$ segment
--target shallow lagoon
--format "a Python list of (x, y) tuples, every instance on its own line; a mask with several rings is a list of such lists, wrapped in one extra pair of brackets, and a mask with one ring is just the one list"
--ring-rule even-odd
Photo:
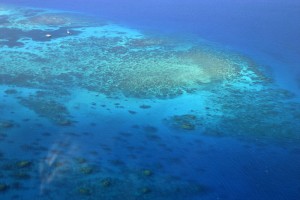
[(252, 57), (227, 46), (202, 39), (185, 39), (156, 34), (107, 21), (97, 20), (81, 13), (31, 7), (21, 7), (2, 4), (0, 8), (0, 81), (1, 85), (0, 150), (1, 161), (0, 188), (1, 199), (175, 199), (298, 199), (300, 192), (300, 147), (300, 105), (297, 94), (280, 84), (268, 67)]

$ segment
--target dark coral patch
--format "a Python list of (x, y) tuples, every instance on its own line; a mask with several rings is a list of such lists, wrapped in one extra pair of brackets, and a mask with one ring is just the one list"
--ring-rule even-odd
[(135, 111), (129, 110), (127, 111), (131, 114), (136, 114), (138, 112)]
[(0, 128), (11, 128), (15, 126), (15, 123), (11, 120), (6, 120), (4, 121), (0, 121)]
[(13, 89), (8, 89), (4, 91), (6, 95), (7, 94), (17, 94), (18, 93), (17, 90)]
[(152, 107), (149, 105), (144, 104), (139, 106), (141, 109), (148, 109)]
[(201, 125), (201, 124), (198, 117), (195, 115), (190, 114), (187, 114), (183, 115), (175, 115), (171, 117), (168, 119), (166, 119), (167, 123), (176, 128), (189, 131), (195, 130), (197, 127), (197, 126)]
[(9, 188), (9, 186), (8, 185), (4, 183), (0, 183), (0, 192), (4, 192), (8, 190)]
[(62, 126), (69, 126), (73, 124), (73, 121), (70, 120), (70, 114), (68, 110), (64, 105), (64, 104), (53, 99), (46, 98), (37, 96), (32, 96), (28, 98), (22, 98), (20, 101), (21, 104), (26, 107), (32, 110), (36, 113), (42, 117), (45, 117), (55, 123)]
[[(52, 39), (64, 37), (68, 37), (69, 35), (66, 30), (70, 30), (71, 33), (72, 31), (72, 35), (77, 35), (81, 32), (79, 31), (72, 30), (73, 27), (62, 27), (55, 30), (43, 31), (45, 30), (33, 30), (25, 31), (20, 29), (14, 28), (6, 28), (2, 27), (1, 29), (0, 27), (0, 38), (4, 40), (5, 41), (0, 41), (1, 46), (2, 45), (6, 45), (9, 47), (14, 47), (23, 46), (24, 44), (25, 43), (18, 41), (21, 39), (30, 39), (34, 41), (40, 41), (42, 42), (49, 41), (49, 39)], [(51, 38), (47, 37), (46, 38), (46, 34), (51, 34)]]
[(157, 128), (153, 126), (148, 125), (148, 126), (143, 127), (144, 131), (148, 133), (154, 133), (158, 131), (158, 128)]

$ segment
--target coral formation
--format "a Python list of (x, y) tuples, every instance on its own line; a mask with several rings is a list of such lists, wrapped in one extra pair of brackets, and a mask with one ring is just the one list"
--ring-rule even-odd
[(153, 174), (153, 172), (152, 171), (148, 169), (144, 169), (142, 172), (143, 175), (147, 177), (154, 175)]
[(57, 123), (62, 126), (68, 126), (72, 125), (72, 121), (68, 119), (60, 119), (60, 121), (59, 119)]
[(63, 14), (54, 14), (50, 13), (52, 14), (45, 13), (47, 14), (42, 14), (36, 15), (32, 17), (27, 18), (28, 21), (26, 22), (23, 21), (23, 23), (27, 23), (37, 25), (45, 25), (58, 26), (70, 24), (72, 20), (71, 19), (71, 18), (66, 16)]
[(16, 164), (17, 167), (20, 168), (28, 168), (32, 166), (32, 162), (27, 160), (22, 160), (24, 161), (18, 161)]
[(90, 196), (92, 193), (90, 189), (85, 187), (81, 187), (79, 188), (78, 189), (78, 193), (81, 195), (86, 196)]
[(195, 130), (201, 123), (199, 119), (196, 115), (192, 114), (186, 114), (184, 115), (175, 115), (165, 120), (168, 124), (176, 128), (189, 131)]
[(45, 117), (57, 124), (63, 126), (69, 126), (73, 124), (73, 123), (70, 119), (70, 115), (68, 110), (64, 105), (63, 103), (59, 102), (53, 98), (52, 100), (50, 96), (41, 96), (39, 92), (36, 95), (25, 98), (20, 99), (20, 103), (38, 114), (42, 117)]
[(147, 187), (144, 187), (140, 189), (140, 193), (144, 195), (147, 194), (151, 193), (151, 189)]
[(85, 167), (80, 168), (80, 172), (83, 174), (88, 175), (93, 173), (94, 172), (94, 168), (89, 166), (85, 166)]
[(152, 108), (150, 107), (152, 106), (148, 105), (143, 104), (143, 105), (138, 106), (143, 109), (147, 109)]
[[(121, 35), (108, 36), (96, 35), (84, 37), (73, 37), (66, 39), (62, 45), (55, 42), (50, 46), (41, 46), (42, 52), (35, 53), (35, 47), (27, 47), (33, 51), (12, 52), (3, 50), (2, 55), (6, 55), (0, 63), (4, 68), (0, 77), (4, 83), (25, 86), (46, 88), (54, 85), (55, 87), (64, 86), (79, 87), (108, 95), (117, 94), (139, 98), (173, 98), (186, 93), (194, 93), (204, 89), (206, 85), (217, 82), (217, 83), (240, 81), (245, 71), (250, 73), (246, 75), (253, 81), (260, 81), (265, 78), (256, 68), (252, 61), (240, 55), (227, 52), (207, 46), (189, 44), (187, 48), (181, 48), (182, 43), (172, 43), (164, 39), (144, 35), (134, 36), (126, 33)], [(26, 19), (31, 23), (44, 24), (50, 27), (72, 23), (72, 17), (53, 13), (42, 13)], [(4, 66), (17, 66), (10, 69)], [(100, 26), (96, 31), (103, 31)], [(24, 63), (19, 68), (17, 63)], [(150, 108), (145, 105), (140, 108)], [(78, 59), (82, 56), (86, 59)], [(56, 52), (60, 52), (59, 57)], [(84, 30), (83, 26), (80, 31)]]
[(5, 121), (0, 121), (0, 128), (10, 128), (14, 127), (14, 122), (11, 120), (7, 120)]
[(112, 179), (110, 178), (103, 178), (105, 179), (101, 180), (101, 186), (104, 187), (110, 187), (112, 184)]
[(154, 133), (158, 131), (158, 128), (157, 128), (153, 126), (148, 125), (148, 126), (143, 127), (143, 130), (148, 133)]
[(6, 95), (7, 94), (17, 94), (17, 90), (13, 89), (8, 89), (4, 91)]
[(4, 192), (8, 190), (9, 188), (9, 186), (8, 185), (4, 183), (0, 183), (0, 192)]
[[(13, 106), (21, 106), (23, 110), (17, 113), (1, 103), (0, 110), (9, 113), (9, 117), (0, 119), (0, 139), (3, 144), (4, 153), (0, 154), (1, 178), (0, 192), (12, 191), (17, 194), (18, 190), (26, 188), (31, 192), (33, 187), (23, 187), (26, 183), (40, 184), (43, 195), (35, 198), (64, 199), (163, 199), (197, 199), (211, 191), (210, 187), (191, 180), (201, 166), (193, 159), (204, 151), (213, 149), (212, 145), (197, 145), (209, 135), (216, 137), (228, 136), (241, 139), (266, 140), (290, 144), (300, 142), (300, 103), (294, 102), (295, 94), (277, 88), (261, 67), (245, 56), (203, 44), (170, 41), (150, 35), (137, 34), (131, 30), (110, 24), (100, 27), (78, 25), (71, 28), (72, 35), (67, 33), (68, 26), (78, 22), (68, 14), (29, 10), (21, 12), (26, 13), (21, 20), (12, 14), (7, 17), (0, 16), (0, 36), (12, 37), (11, 41), (0, 41), (0, 84), (4, 85), (3, 98), (14, 101)], [(11, 147), (29, 156), (36, 156), (31, 160), (6, 158)], [(13, 137), (22, 132), (30, 131), (33, 141), (24, 141), (20, 144)], [(45, 38), (44, 33), (49, 30), (56, 35), (51, 38)], [(163, 123), (172, 128), (170, 132), (159, 121), (166, 116)], [(188, 166), (187, 173), (184, 168), (179, 175), (177, 167)], [(40, 117), (44, 117), (55, 124), (45, 123)], [(116, 120), (121, 123), (116, 127), (110, 122)], [(62, 140), (52, 146), (53, 139)], [(128, 116), (133, 119), (138, 121), (126, 121)], [(56, 189), (63, 184), (64, 190)], [(17, 118), (26, 112), (26, 117)], [(85, 111), (85, 105), (92, 110)], [(36, 159), (41, 160), (41, 164), (36, 163)], [(40, 172), (40, 177), (34, 174)]]
[(78, 157), (74, 159), (77, 163), (82, 164), (87, 162), (88, 161), (84, 158), (82, 157)]
[(175, 115), (163, 120), (169, 126), (181, 130), (194, 130), (200, 128), (205, 135), (216, 136), (220, 137), (227, 136), (237, 137), (243, 139), (258, 141), (269, 141), (271, 140), (283, 144), (287, 142), (295, 142), (299, 141), (300, 137), (296, 130), (300, 129), (300, 124), (294, 121), (300, 119), (300, 104), (296, 102), (288, 102), (295, 97), (291, 92), (284, 90), (265, 87), (264, 89), (251, 91), (247, 90), (244, 91), (230, 86), (225, 86), (214, 90), (214, 94), (210, 96), (210, 102), (219, 107), (217, 110), (211, 111), (208, 106), (204, 109), (206, 113), (203, 112), (195, 114)]

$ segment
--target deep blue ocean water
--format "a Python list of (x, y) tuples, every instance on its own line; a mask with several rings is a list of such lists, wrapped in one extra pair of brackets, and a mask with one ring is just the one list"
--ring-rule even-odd
[(0, 199), (164, 199), (193, 200), (203, 199), (300, 200), (300, 28), (300, 2), (295, 0), (255, 1), (215, 0), (210, 1), (180, 0), (149, 1), (119, 0), (106, 1), (102, 0), (45, 1), (31, 0), (0, 0), (0, 112)]

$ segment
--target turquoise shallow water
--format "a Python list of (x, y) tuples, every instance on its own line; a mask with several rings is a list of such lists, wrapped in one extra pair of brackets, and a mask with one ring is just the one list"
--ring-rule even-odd
[(240, 49), (194, 36), (190, 38), (152, 31), (103, 20), (79, 12), (0, 4), (0, 114), (0, 199), (170, 199), (174, 200), (223, 199), (289, 199), (299, 199), (300, 193), (300, 131), (300, 106), (296, 79), (290, 82), (288, 76), (278, 76), (284, 73), (283, 69), (273, 70), (282, 62), (269, 57), (262, 52), (254, 54), (252, 50)]

